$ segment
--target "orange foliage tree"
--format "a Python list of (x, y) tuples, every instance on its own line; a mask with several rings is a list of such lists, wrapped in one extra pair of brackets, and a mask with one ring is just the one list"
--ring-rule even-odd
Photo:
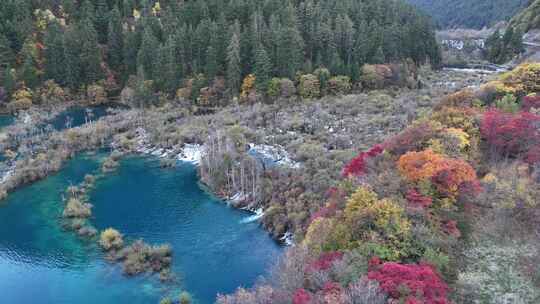
[[(446, 195), (453, 197), (459, 194), (460, 188), (477, 189), (478, 182), (475, 170), (466, 162), (462, 160), (449, 158), (434, 152), (430, 149), (419, 152), (409, 152), (402, 156), (398, 161), (398, 168), (400, 172), (408, 181), (413, 182), (430, 181), (436, 186), (438, 191)], [(467, 187), (472, 185), (475, 187)]]

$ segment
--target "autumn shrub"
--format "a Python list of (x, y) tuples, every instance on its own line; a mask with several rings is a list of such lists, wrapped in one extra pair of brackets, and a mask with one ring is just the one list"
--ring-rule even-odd
[(267, 91), (267, 96), (274, 98), (290, 98), (296, 94), (296, 89), (293, 82), (287, 78), (272, 78), (269, 83)]
[(400, 172), (409, 182), (417, 183), (427, 181), (432, 183), (440, 193), (446, 196), (455, 198), (460, 194), (460, 190), (469, 189), (479, 192), (480, 190), (475, 170), (465, 161), (458, 159), (447, 158), (429, 149), (421, 152), (410, 152), (400, 157), (397, 164)]
[(372, 265), (372, 269), (368, 273), (368, 278), (379, 282), (380, 288), (388, 294), (393, 299), (410, 303), (450, 304), (448, 297), (449, 289), (447, 285), (440, 277), (436, 270), (431, 265), (425, 264), (402, 264), (391, 262), (387, 262), (379, 265)]
[(319, 80), (315, 75), (311, 74), (307, 74), (300, 76), (300, 78), (298, 91), (299, 95), (304, 99), (314, 99), (320, 97), (321, 93), (320, 88), (320, 84)]
[(319, 258), (312, 262), (307, 265), (306, 270), (307, 272), (324, 271), (325, 271), (331, 268), (335, 262), (342, 259), (343, 258), (343, 254), (344, 253), (335, 251), (333, 252), (328, 252), (322, 253), (319, 257)]
[(322, 95), (326, 95), (328, 92), (329, 86), (329, 82), (331, 78), (331, 74), (329, 70), (326, 68), (318, 68), (312, 72), (318, 78), (320, 85), (321, 96)]
[[(381, 253), (386, 260), (396, 260), (411, 255), (410, 249), (409, 236), (411, 225), (405, 214), (405, 210), (400, 205), (389, 199), (378, 199), (377, 195), (372, 191), (364, 187), (359, 187), (356, 191), (350, 198), (347, 203), (344, 213), (345, 220), (343, 226), (335, 225), (334, 232), (342, 238), (351, 237), (348, 242), (350, 247), (355, 248), (359, 247), (364, 249), (368, 255), (374, 252)], [(344, 229), (350, 230), (350, 235), (343, 233)]]
[(188, 304), (192, 303), (192, 299), (191, 295), (187, 292), (183, 291), (179, 296), (179, 303), (182, 304)]
[(46, 80), (43, 84), (39, 89), (37, 93), (39, 97), (41, 104), (59, 104), (65, 101), (68, 97), (65, 91), (56, 83), (52, 80)]
[[(114, 259), (123, 261), (123, 269), (125, 274), (130, 275), (137, 275), (145, 272), (164, 273), (170, 273), (169, 268), (172, 262), (172, 250), (170, 245), (151, 246), (145, 243), (141, 240), (137, 240), (117, 253)], [(168, 280), (170, 277), (160, 275), (161, 280)]]
[(432, 121), (438, 122), (448, 128), (460, 129), (472, 136), (478, 133), (474, 112), (471, 108), (461, 108), (445, 107), (440, 110), (436, 112), (435, 111), (431, 117)]
[(256, 76), (252, 74), (248, 74), (244, 79), (242, 83), (241, 88), (240, 101), (252, 103), (256, 101), (256, 94), (257, 94), (255, 85), (256, 83)]
[(520, 110), (520, 106), (518, 102), (517, 103), (517, 99), (514, 95), (508, 94), (503, 97), (495, 102), (495, 107), (500, 110), (504, 112), (512, 113), (516, 113)]
[[(496, 153), (504, 157), (521, 157), (525, 155), (529, 152), (534, 152), (537, 145), (540, 144), (540, 115), (533, 114), (528, 112), (522, 112), (515, 114), (503, 112), (493, 109), (486, 112), (483, 117), (481, 125), (481, 132), (482, 136), (487, 142), (492, 150)], [(532, 161), (536, 158), (529, 155), (528, 159)]]
[(294, 294), (292, 301), (293, 304), (310, 304), (312, 299), (312, 295), (309, 292), (302, 288), (299, 288)]
[(423, 150), (426, 146), (428, 141), (433, 138), (436, 137), (441, 127), (429, 121), (421, 121), (410, 126), (402, 132), (386, 140), (382, 145), (385, 151), (387, 151), (393, 155), (400, 156), (409, 151), (418, 151)]
[(433, 202), (433, 200), (431, 197), (423, 195), (416, 189), (410, 189), (406, 194), (406, 198), (410, 205), (411, 206), (415, 208), (426, 208), (430, 207)]
[(367, 167), (367, 161), (371, 158), (375, 157), (383, 152), (383, 147), (380, 145), (376, 145), (366, 152), (362, 152), (356, 157), (351, 160), (344, 168), (342, 174), (344, 177), (348, 177), (352, 176), (359, 177), (366, 174)]
[(8, 105), (8, 109), (12, 112), (16, 111), (21, 110), (29, 109), (32, 105), (33, 95), (33, 93), (31, 89), (25, 87), (21, 87), (21, 88), (14, 92), (12, 96), (11, 101)]
[(80, 199), (74, 198), (70, 198), (67, 203), (65, 208), (63, 212), (63, 216), (69, 218), (86, 218), (91, 216), (91, 211), (92, 205), (87, 203), (82, 202)]
[(275, 77), (271, 79), (268, 84), (267, 92), (266, 92), (269, 97), (276, 98), (280, 96), (281, 84), (281, 79), (276, 77)]
[(389, 69), (384, 69), (382, 65), (376, 66), (378, 65), (364, 65), (361, 69), (361, 73), (360, 82), (362, 83), (362, 87), (368, 89), (379, 89), (384, 87), (385, 82), (385, 78), (393, 72)]
[(516, 93), (513, 95), (520, 96), (524, 96), (528, 94), (533, 93), (540, 92), (540, 63), (525, 63), (518, 66), (511, 71), (504, 74), (500, 77), (500, 81), (507, 87), (512, 89)]
[(86, 92), (86, 97), (88, 102), (93, 105), (98, 105), (106, 102), (107, 100), (107, 95), (104, 87), (98, 84), (88, 85)]
[(522, 101), (522, 110), (527, 112), (531, 112), (532, 109), (540, 110), (540, 95), (532, 95), (530, 96), (525, 96)]
[(116, 230), (112, 228), (109, 228), (101, 232), (100, 237), (99, 243), (101, 246), (105, 251), (118, 250), (122, 249), (124, 245), (123, 236)]
[(454, 93), (444, 96), (434, 109), (438, 111), (444, 108), (448, 108), (471, 107), (476, 97), (473, 91), (469, 89), (464, 89)]
[(351, 91), (352, 87), (351, 81), (350, 77), (346, 76), (335, 76), (328, 80), (327, 89), (329, 94), (336, 95), (342, 95), (347, 94)]

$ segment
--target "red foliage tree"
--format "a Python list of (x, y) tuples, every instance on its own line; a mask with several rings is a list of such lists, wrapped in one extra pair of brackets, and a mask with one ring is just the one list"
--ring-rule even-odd
[(436, 135), (436, 131), (433, 127), (431, 123), (427, 122), (423, 122), (409, 127), (402, 132), (392, 137), (383, 143), (383, 148), (393, 155), (400, 156), (410, 151), (417, 151), (422, 150), (425, 143)]
[(417, 189), (411, 189), (407, 192), (406, 197), (409, 203), (412, 207), (419, 208), (425, 208), (430, 207), (433, 201), (432, 198), (428, 196), (424, 196), (417, 191)]
[(533, 108), (538, 109), (540, 109), (540, 96), (536, 95), (534, 96), (527, 96), (523, 98), (522, 106), (522, 110), (528, 112)]
[(457, 221), (453, 220), (449, 220), (449, 221), (444, 222), (442, 226), (443, 231), (449, 235), (459, 238), (461, 235), (461, 233), (457, 226)]
[(306, 267), (308, 272), (323, 271), (330, 269), (334, 263), (335, 262), (339, 260), (343, 257), (343, 253), (339, 252), (328, 252), (320, 255), (320, 257), (315, 261), (311, 263)]
[(403, 299), (407, 303), (444, 304), (449, 304), (450, 302), (447, 297), (448, 291), (448, 286), (440, 277), (433, 267), (427, 264), (401, 264), (393, 262), (388, 262), (381, 265), (372, 267), (368, 274), (368, 278), (379, 282), (380, 288), (386, 292), (392, 299)]
[(540, 115), (527, 112), (521, 112), (517, 114), (507, 113), (492, 109), (485, 113), (481, 125), (481, 133), (484, 138), (496, 152), (505, 157), (521, 157), (534, 147), (540, 143)]
[(357, 177), (363, 176), (366, 172), (367, 160), (376, 156), (382, 153), (384, 149), (381, 145), (377, 145), (372, 148), (366, 152), (361, 153), (350, 161), (343, 170), (343, 176), (346, 177), (354, 176)]
[(304, 289), (302, 288), (298, 289), (297, 289), (293, 297), (293, 301), (292, 299), (293, 304), (310, 304), (312, 299), (312, 297), (310, 293)]

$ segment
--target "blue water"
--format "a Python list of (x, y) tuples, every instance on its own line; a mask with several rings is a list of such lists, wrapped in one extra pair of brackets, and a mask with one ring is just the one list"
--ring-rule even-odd
[(69, 184), (79, 183), (85, 174), (96, 170), (99, 165), (98, 156), (84, 155), (72, 160), (57, 174), (12, 193), (0, 208), (0, 303), (109, 304), (117, 303), (144, 304), (158, 303), (162, 295), (184, 289), (191, 293), (200, 304), (213, 303), (216, 293), (229, 293), (239, 286), (251, 286), (259, 276), (263, 275), (281, 252), (281, 248), (271, 240), (256, 222), (244, 223), (250, 215), (230, 208), (198, 187), (195, 168), (188, 164), (181, 164), (175, 169), (160, 169), (158, 161), (152, 158), (132, 157), (123, 160), (118, 171), (98, 181), (90, 199), (94, 206), (94, 216), (91, 220), (98, 229), (113, 227), (120, 231), (129, 239), (142, 238), (149, 243), (171, 243), (173, 250), (173, 270), (180, 279), (180, 284), (162, 285), (156, 278), (145, 276), (125, 278), (118, 267), (103, 261), (100, 251), (94, 242), (86, 242), (61, 229), (59, 221), (62, 205), (60, 201), (61, 193)]
[(0, 129), (4, 127), (8, 126), (14, 122), (14, 117), (10, 115), (0, 115)]
[(74, 106), (66, 110), (59, 114), (47, 123), (52, 125), (55, 130), (61, 130), (65, 129), (69, 127), (75, 127), (80, 126), (84, 124), (90, 120), (94, 121), (106, 115), (107, 115), (107, 108), (110, 106), (103, 105), (99, 105), (101, 106), (89, 107)]

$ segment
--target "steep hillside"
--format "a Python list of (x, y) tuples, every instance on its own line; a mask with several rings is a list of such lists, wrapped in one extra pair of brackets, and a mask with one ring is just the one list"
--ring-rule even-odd
[(531, 3), (527, 8), (512, 18), (511, 23), (512, 26), (517, 27), (523, 32), (527, 32), (532, 29), (540, 29), (540, 0), (536, 0)]
[(420, 8), (433, 17), (440, 27), (445, 28), (482, 28), (486, 26), (491, 26), (499, 21), (508, 20), (522, 9), (526, 7), (530, 0), (405, 0)]

